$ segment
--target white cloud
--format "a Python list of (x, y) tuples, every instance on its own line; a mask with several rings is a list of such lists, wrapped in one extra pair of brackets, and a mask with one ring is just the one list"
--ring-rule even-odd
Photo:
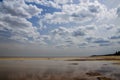
[(68, 47), (75, 46), (75, 44), (77, 48), (78, 46), (78, 44), (84, 42), (84, 36), (86, 36), (86, 32), (82, 27), (72, 28), (59, 27), (58, 29), (55, 29), (51, 31), (53, 42), (58, 48), (58, 46), (61, 47), (61, 46)]
[[(116, 25), (110, 24), (109, 20), (110, 21), (111, 21), (117, 17), (116, 10), (118, 14), (119, 12), (119, 7), (117, 10), (113, 8), (114, 9), (110, 8), (110, 9), (105, 5), (96, 0), (96, 1), (83, 0), (78, 3), (74, 3), (73, 0), (62, 0), (64, 1), (58, 0), (50, 1), (44, 0), (38, 1), (40, 0), (19, 0), (21, 1), (15, 0), (6, 0), (2, 2), (4, 3), (0, 3), (0, 27), (1, 25), (0, 30), (5, 31), (6, 29), (10, 31), (11, 36), (8, 38), (10, 39), (22, 42), (26, 42), (42, 44), (46, 44), (56, 46), (62, 46), (66, 47), (75, 46), (79, 47), (84, 46), (90, 46), (95, 39), (102, 39), (102, 40), (110, 38), (112, 35), (113, 37), (116, 30)], [(37, 4), (39, 5), (40, 4), (48, 7), (48, 6), (61, 9), (59, 12), (47, 13), (41, 17), (40, 13), (42, 12), (42, 9), (37, 7), (36, 5)], [(27, 20), (28, 18), (32, 18), (34, 16), (38, 17), (40, 18), (39, 22), (38, 20), (39, 26), (33, 26), (34, 23), (32, 23)], [(35, 2), (36, 4), (29, 4), (29, 5), (24, 2)], [(56, 25), (56, 26), (49, 30), (49, 23), (50, 25), (51, 26)], [(46, 30), (45, 33), (39, 34), (43, 31), (42, 30)], [(84, 39), (87, 38), (89, 37), (88, 41)], [(68, 27), (71, 26), (73, 27)]]
[(41, 13), (42, 9), (40, 9), (33, 5), (29, 5), (25, 4), (24, 0), (4, 0), (2, 4), (1, 2), (0, 12), (2, 12), (4, 14), (12, 14), (10, 15), (20, 17), (27, 18), (31, 18), (31, 17), (40, 13)]
[[(12, 38), (10, 39), (15, 39), (20, 40), (20, 39), (25, 40), (27, 40), (28, 37), (30, 37), (34, 39), (38, 39), (36, 38), (40, 36), (40, 34), (36, 31), (38, 30), (34, 27), (32, 25), (30, 22), (23, 18), (19, 18), (15, 16), (12, 16), (8, 14), (7, 16), (7, 14), (3, 16), (0, 18), (1, 23), (5, 24), (1, 26), (2, 28), (2, 30), (6, 30), (6, 29), (10, 31), (11, 33)], [(19, 39), (18, 38), (19, 36)], [(25, 39), (22, 39), (23, 38)]]
[[(119, 25), (120, 25), (119, 21), (120, 21), (119, 15), (120, 11), (118, 5), (120, 1), (118, 0), (111, 1), (107, 0), (102, 1), (100, 0), (3, 0), (3, 2), (0, 2), (0, 43), (2, 47), (0, 48), (3, 49), (3, 47), (6, 54), (6, 48), (11, 48), (11, 51), (15, 53), (19, 51), (19, 53), (27, 53), (25, 52), (32, 53), (37, 52), (37, 54), (42, 53), (48, 56), (49, 55), (51, 55), (47, 53), (54, 53), (53, 55), (57, 53), (59, 53), (65, 55), (65, 53), (74, 55), (75, 51), (78, 55), (85, 52), (88, 54), (89, 53), (95, 52), (94, 53), (103, 51), (103, 53), (113, 50), (113, 47), (116, 51), (116, 47), (118, 50), (120, 47), (117, 43), (120, 43), (120, 30)], [(17, 43), (17, 45), (24, 45), (20, 47), (11, 47), (11, 45), (15, 45), (13, 44)], [(7, 44), (7, 47), (4, 47), (5, 44)], [(114, 5), (109, 5), (112, 4)], [(24, 44), (19, 44), (22, 43)], [(27, 45), (29, 46), (24, 46)], [(61, 48), (63, 49), (58, 49)]]
[(45, 18), (48, 23), (54, 24), (69, 23), (73, 22), (74, 23), (81, 23), (86, 24), (86, 23), (91, 21), (93, 22), (94, 20), (94, 23), (99, 23), (104, 21), (105, 22), (110, 21), (108, 20), (115, 19), (117, 17), (116, 13), (116, 9), (108, 9), (107, 6), (104, 5), (97, 1), (91, 2), (88, 1), (87, 3), (85, 2), (80, 3), (76, 4), (66, 4), (62, 5), (61, 12), (56, 12), (52, 14), (47, 14), (46, 13)]
[(27, 5), (24, 1), (25, 0), (19, 0), (21, 1), (15, 0), (5, 0), (1, 3), (0, 4), (0, 23), (1, 27), (0, 30), (5, 31), (6, 31), (6, 30), (10, 32), (9, 35), (10, 33), (9, 39), (16, 40), (14, 41), (27, 42), (34, 42), (39, 41), (39, 43), (43, 41), (41, 40), (40, 36), (40, 33), (38, 32), (36, 27), (32, 26), (32, 23), (27, 20), (27, 18), (31, 18), (31, 17), (39, 14), (40, 12), (41, 14), (42, 9), (40, 9), (35, 6), (31, 5)]
[(63, 4), (72, 3), (74, 1), (72, 0), (54, 0), (55, 3), (59, 4)]

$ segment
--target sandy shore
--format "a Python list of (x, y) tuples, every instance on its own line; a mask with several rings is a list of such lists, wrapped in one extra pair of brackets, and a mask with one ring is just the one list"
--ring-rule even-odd
[(32, 57), (28, 58), (30, 57), (23, 58), (19, 57), (19, 58), (12, 57), (4, 58), (0, 58), (0, 60), (62, 60), (75, 61), (98, 61), (96, 60), (100, 61), (99, 60), (109, 61), (113, 60), (111, 61), (117, 61), (115, 60), (120, 61), (120, 56), (96, 56), (94, 57), (56, 57), (58, 58), (52, 57), (49, 58), (45, 57), (41, 58), (43, 57), (38, 58), (40, 57), (36, 58), (30, 58)]

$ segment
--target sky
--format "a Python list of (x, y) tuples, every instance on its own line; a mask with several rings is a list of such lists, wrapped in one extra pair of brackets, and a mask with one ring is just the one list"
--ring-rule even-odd
[(120, 50), (120, 0), (0, 0), (0, 56), (81, 56), (98, 55), (114, 53), (116, 51)]

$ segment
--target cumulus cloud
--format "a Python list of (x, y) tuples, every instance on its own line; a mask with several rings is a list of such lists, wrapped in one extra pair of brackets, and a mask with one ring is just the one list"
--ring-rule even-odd
[[(91, 24), (91, 25), (78, 26), (70, 27), (71, 28), (60, 27), (51, 31), (52, 35), (53, 38), (57, 45), (62, 44), (64, 44), (64, 48), (66, 43), (66, 45), (67, 45), (71, 46), (70, 45), (78, 47), (82, 46), (82, 45), (86, 47), (93, 46), (93, 45), (96, 46), (108, 46), (116, 42), (112, 42), (110, 38), (113, 36), (114, 36), (115, 33), (118, 32), (118, 28), (116, 28), (116, 26), (112, 24), (108, 24), (96, 25)], [(87, 45), (83, 45), (84, 42)]]
[(115, 35), (117, 36), (112, 36), (111, 39), (120, 39), (120, 35)]
[(120, 41), (116, 42), (119, 44), (120, 44)]
[(85, 36), (86, 32), (85, 34), (85, 31), (80, 28), (81, 29), (74, 30), (73, 32), (73, 36)]
[(50, 32), (54, 35), (58, 35), (65, 36), (70, 34), (70, 33), (69, 29), (68, 29), (64, 27), (60, 27), (57, 29), (55, 29)]
[(109, 46), (113, 44), (114, 44), (114, 42), (110, 40), (111, 39), (104, 37), (106, 38), (99, 37), (101, 38), (93, 37), (86, 37), (85, 40), (87, 42), (91, 45), (89, 46), (95, 46), (93, 47), (102, 46)]
[(85, 41), (90, 42), (91, 42), (95, 39), (92, 37), (87, 37), (86, 36)]
[(84, 29), (80, 27), (76, 28), (70, 28), (60, 27), (57, 29), (55, 29), (51, 31), (52, 34), (57, 35), (66, 36), (67, 35), (76, 37), (77, 36), (85, 36), (85, 34), (86, 34)]
[(0, 27), (4, 28), (2, 29), (3, 31), (8, 30), (9, 31), (11, 35), (10, 39), (13, 39), (19, 41), (20, 39), (20, 42), (22, 38), (22, 43), (24, 39), (25, 41), (28, 40), (29, 42), (29, 38), (32, 38), (33, 40), (38, 39), (36, 38), (40, 36), (40, 34), (36, 31), (38, 30), (34, 27), (32, 27), (32, 24), (25, 19), (23, 18), (14, 17), (10, 15), (7, 15), (5, 16), (1, 19), (0, 19), (4, 24), (4, 25)]
[(77, 45), (79, 46), (77, 47), (81, 48), (88, 47), (88, 43), (86, 42), (84, 42)]
[(120, 5), (117, 9), (117, 14), (120, 18)]
[(96, 27), (93, 25), (88, 25), (87, 27), (86, 25), (86, 30), (95, 30)]
[(31, 2), (42, 5), (49, 7), (57, 8), (61, 8), (60, 4), (61, 2), (61, 4), (66, 3), (67, 0), (65, 1), (63, 0), (63, 2), (58, 0), (26, 0), (24, 1), (30, 3)]
[(109, 43), (111, 41), (107, 40), (106, 40), (99, 38), (100, 39), (96, 39), (96, 40), (92, 42), (95, 43)]
[(5, 34), (9, 34), (11, 35), (7, 38), (14, 40), (22, 42), (28, 42), (40, 40), (41, 42), (41, 39), (39, 39), (40, 35), (38, 31), (37, 33), (37, 28), (31, 25), (33, 24), (27, 20), (27, 18), (31, 18), (31, 17), (39, 14), (40, 12), (41, 14), (42, 9), (40, 9), (35, 6), (31, 5), (27, 5), (24, 1), (25, 0), (16, 1), (18, 0), (5, 0), (1, 3), (0, 4), (0, 23), (1, 27), (0, 30), (10, 32)]
[(41, 13), (42, 9), (40, 9), (33, 5), (26, 5), (24, 1), (24, 0), (17, 1), (15, 0), (4, 0), (1, 4), (0, 8), (2, 9), (0, 9), (3, 14), (9, 14), (13, 16), (21, 17), (26, 18), (31, 18), (31, 17), (40, 13)]
[(99, 44), (99, 46), (110, 46), (112, 44), (108, 43), (104, 43), (106, 44)]
[(96, 39), (94, 39), (92, 43), (94, 43), (98, 45), (99, 46), (109, 46), (114, 44), (114, 42), (110, 42), (112, 41), (110, 39), (98, 38)]
[[(23, 42), (27, 42), (41, 44), (47, 45), (46, 44), (59, 47), (63, 46), (64, 47), (76, 46), (81, 48), (82, 46), (85, 47), (98, 44), (100, 46), (107, 46), (109, 45), (111, 41), (107, 39), (118, 39), (119, 37), (118, 35), (114, 36), (116, 31), (116, 29), (119, 33), (118, 28), (115, 24), (109, 23), (113, 21), (112, 20), (116, 19), (116, 18), (120, 11), (119, 8), (109, 8), (104, 4), (97, 0), (89, 1), (91, 0), (81, 0), (76, 3), (75, 1), (71, 0), (23, 0), (17, 1), (19, 0), (4, 0), (4, 1), (0, 3), (0, 29), (0, 33), (2, 37), (5, 37), (9, 39), (18, 41)], [(52, 7), (56, 9), (60, 8), (60, 11), (56, 11), (49, 13), (47, 13), (47, 9), (45, 14), (41, 14), (41, 13), (44, 9), (45, 8), (42, 9), (41, 5), (46, 7)], [(35, 18), (33, 17), (37, 17), (37, 19)]]
[(118, 16), (116, 14), (116, 9), (108, 9), (105, 5), (100, 3), (101, 2), (96, 1), (92, 2), (88, 1), (86, 4), (86, 2), (82, 2), (77, 4), (66, 4), (62, 5), (61, 10), (63, 11), (59, 12), (56, 12), (52, 14), (46, 14), (45, 17), (46, 21), (52, 24), (56, 24), (59, 23), (57, 24), (64, 23), (72, 23), (70, 22), (77, 23), (81, 23), (86, 24), (84, 23), (92, 21), (96, 22), (100, 22), (104, 20), (104, 21), (108, 21)]
[(82, 37), (86, 36), (86, 31), (82, 28), (81, 27), (75, 28), (68, 28), (60, 27), (57, 29), (55, 29), (51, 31), (51, 33), (53, 37), (52, 39), (56, 42), (58, 43), (56, 43), (57, 45), (56, 44), (57, 47), (60, 46), (58, 47), (65, 46), (63, 47), (67, 46), (65, 47), (77, 46), (75, 47), (81, 46), (77, 44), (82, 44), (84, 40), (84, 38)]

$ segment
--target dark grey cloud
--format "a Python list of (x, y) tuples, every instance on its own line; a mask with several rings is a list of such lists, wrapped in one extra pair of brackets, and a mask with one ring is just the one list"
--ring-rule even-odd
[(82, 29), (77, 29), (75, 30), (74, 30), (72, 34), (74, 34), (72, 35), (76, 37), (79, 36), (85, 36), (86, 34), (84, 30)]
[(86, 40), (84, 41), (91, 42), (95, 39), (92, 37), (88, 37), (84, 39)]
[(120, 5), (117, 9), (117, 14), (120, 18)]
[(116, 36), (113, 36), (109, 39), (120, 39), (120, 35), (114, 35)]
[(94, 30), (96, 28), (93, 26), (89, 26), (85, 28), (88, 30)]
[(95, 43), (99, 43), (97, 44), (105, 43), (109, 43), (110, 41), (109, 40), (105, 40), (101, 38), (99, 39), (97, 39), (92, 42)]
[(117, 29), (117, 34), (119, 34), (120, 32), (120, 28)]
[(116, 42), (119, 44), (120, 44), (120, 41)]
[(65, 42), (66, 43), (71, 44), (69, 45), (74, 45), (74, 42), (73, 41), (69, 39), (70, 40), (66, 39)]
[(88, 43), (84, 43), (86, 42), (78, 44), (79, 49), (80, 48), (84, 48), (88, 46)]
[(99, 46), (110, 46), (112, 44), (110, 43), (102, 43), (104, 44), (99, 44)]
[(95, 40), (92, 42), (102, 47), (103, 46), (112, 46), (110, 45), (115, 44), (113, 43), (108, 39), (99, 38)]
[(100, 6), (96, 5), (92, 5), (88, 6), (89, 11), (93, 13), (98, 13), (100, 10)]
[(95, 43), (96, 44), (100, 46), (110, 46), (112, 44), (110, 40), (108, 39), (100, 38), (92, 37), (89, 37), (85, 38), (85, 41), (91, 44), (94, 44), (95, 47)]

